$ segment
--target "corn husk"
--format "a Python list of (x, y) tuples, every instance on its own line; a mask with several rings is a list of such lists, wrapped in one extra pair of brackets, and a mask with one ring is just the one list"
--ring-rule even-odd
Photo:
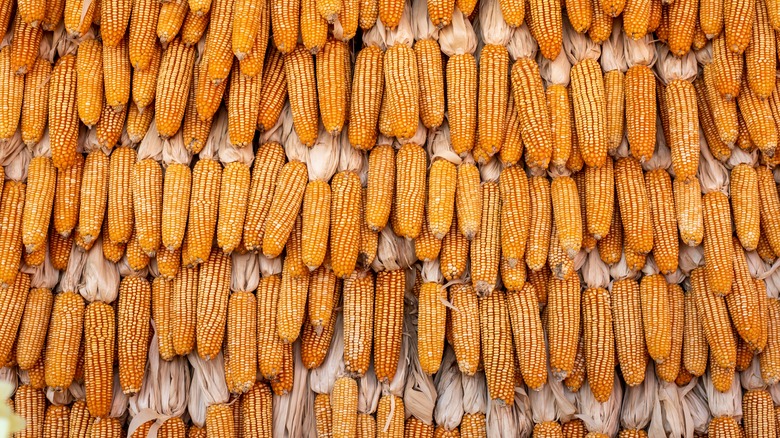
[(434, 383), (437, 389), (438, 397), (434, 412), (434, 418), (437, 425), (443, 426), (445, 430), (449, 431), (456, 430), (461, 421), (464, 412), (463, 405), (463, 400), (464, 396), (462, 384), (462, 374), (459, 370), (453, 349), (447, 345), (443, 355), (440, 368), (434, 379)]
[(189, 398), (187, 404), (187, 410), (193, 423), (200, 428), (205, 425), (207, 407), (212, 405), (226, 403), (230, 397), (225, 379), (223, 356), (221, 351), (216, 357), (209, 360), (202, 359), (194, 350), (187, 358), (192, 367), (192, 378), (189, 391)]
[(702, 192), (707, 193), (718, 191), (728, 195), (729, 191), (729, 173), (725, 166), (721, 162), (714, 158), (710, 151), (704, 135), (700, 131), (700, 144), (701, 158), (699, 161), (699, 166), (697, 176), (701, 184)]
[(116, 264), (104, 258), (102, 250), (102, 238), (101, 236), (87, 253), (86, 259), (82, 276), (82, 281), (79, 287), (79, 292), (85, 300), (91, 303), (98, 301), (107, 303), (111, 303), (117, 299), (118, 295), (120, 280), (119, 270)]

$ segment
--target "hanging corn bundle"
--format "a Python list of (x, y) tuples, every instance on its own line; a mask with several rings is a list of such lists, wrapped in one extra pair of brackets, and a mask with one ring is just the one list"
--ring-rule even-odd
[(604, 403), (598, 402), (595, 397), (587, 382), (577, 393), (577, 403), (582, 413), (578, 417), (582, 419), (590, 435), (596, 438), (613, 436), (617, 434), (619, 427), (619, 422), (620, 410), (616, 409), (617, 405), (622, 405), (623, 391), (620, 384), (614, 385), (608, 401)]
[(730, 376), (728, 383), (730, 386), (724, 391), (718, 390), (714, 385), (717, 383), (711, 371), (704, 376), (703, 383), (710, 412), (713, 418), (710, 422), (708, 429), (708, 434), (715, 436), (727, 436), (734, 433), (739, 433), (739, 426), (736, 419), (740, 417), (742, 411), (742, 393), (738, 376), (734, 375)]

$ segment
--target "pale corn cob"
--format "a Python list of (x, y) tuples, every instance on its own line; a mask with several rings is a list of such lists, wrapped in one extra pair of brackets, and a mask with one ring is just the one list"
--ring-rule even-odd
[(244, 224), (243, 241), (248, 250), (258, 250), (262, 244), (266, 218), (269, 214), (269, 211), (274, 194), (278, 177), (285, 160), (283, 148), (278, 143), (270, 142), (260, 146), (257, 151), (251, 180), (247, 206), (247, 214)]
[(122, 111), (129, 100), (131, 84), (131, 64), (129, 60), (129, 47), (127, 38), (123, 38), (119, 44), (115, 47), (103, 46), (103, 72), (105, 99), (106, 104), (117, 112)]
[(644, 381), (647, 358), (643, 324), (640, 287), (636, 280), (629, 278), (617, 280), (613, 283), (611, 291), (611, 303), (618, 362), (627, 385), (632, 386), (638, 385)]
[(511, 71), (512, 89), (514, 101), (520, 121), (523, 141), (526, 151), (526, 162), (530, 167), (547, 168), (552, 155), (552, 134), (549, 113), (546, 109), (546, 102), (538, 65), (532, 58), (520, 58), (515, 61)]
[[(262, 73), (269, 41), (269, 34), (271, 26), (270, 19), (270, 6), (263, 0), (259, 14), (260, 18), (259, 25), (255, 36), (255, 40), (250, 50), (243, 58), (239, 58), (240, 67), (243, 74), (253, 77)], [(234, 25), (234, 30), (236, 29), (236, 25)]]
[(194, 63), (195, 48), (185, 46), (179, 39), (175, 39), (169, 43), (162, 56), (156, 88), (155, 101), (160, 104), (155, 104), (156, 124), (158, 131), (162, 137), (167, 138), (173, 136), (180, 128), (187, 104), (193, 79), (192, 71)]
[(530, 388), (535, 390), (540, 388), (547, 382), (545, 351), (545, 341), (540, 318), (535, 289), (532, 285), (526, 284), (521, 290), (507, 293), (507, 300), (514, 336), (514, 343), (523, 379)]
[(691, 272), (692, 290), (695, 298), (697, 311), (702, 324), (704, 334), (710, 347), (710, 353), (713, 361), (723, 368), (733, 367), (736, 362), (736, 344), (729, 321), (727, 308), (724, 299), (710, 292), (706, 284), (704, 269), (698, 268)]
[(161, 47), (155, 42), (153, 46), (151, 58), (148, 66), (145, 70), (133, 69), (132, 88), (131, 92), (133, 101), (141, 112), (151, 105), (155, 97), (157, 80), (159, 73), (161, 62)]
[(108, 415), (111, 407), (113, 387), (113, 361), (116, 331), (114, 310), (111, 305), (98, 301), (87, 306), (84, 318), (84, 370), (85, 388), (87, 407), (91, 415), (100, 417)]
[[(419, 66), (413, 50), (404, 44), (396, 44), (387, 49), (383, 65), (384, 69), (387, 103), (392, 130), (396, 137), (402, 140), (410, 139), (416, 131), (420, 114), (420, 89), (418, 76)], [(399, 1), (397, 0), (380, 1), (380, 18), (383, 14), (382, 5)], [(383, 21), (387, 27), (394, 27), (387, 22)]]
[(545, 265), (550, 244), (550, 233), (552, 225), (552, 212), (550, 186), (547, 178), (536, 176), (530, 178), (529, 182), (530, 204), (531, 209), (529, 237), (528, 244), (526, 251), (526, 262), (529, 268), (533, 271), (537, 271)]
[(495, 291), (479, 300), (479, 315), (482, 351), (489, 396), (493, 399), (502, 401), (506, 405), (511, 406), (514, 400), (512, 389), (514, 378), (514, 353), (512, 349), (512, 342), (508, 308), (504, 291)]
[(377, 379), (382, 382), (390, 382), (395, 375), (400, 357), (403, 320), (403, 297), (406, 280), (405, 270), (400, 269), (378, 272), (376, 278), (374, 304), (374, 348), (373, 359)]
[(550, 367), (554, 375), (565, 377), (574, 370), (575, 357), (577, 348), (576, 344), (580, 331), (580, 295), (579, 291), (580, 285), (578, 276), (566, 280), (550, 279), (548, 285), (548, 319), (547, 326), (550, 349)]
[(657, 109), (655, 101), (656, 91), (656, 83), (651, 69), (645, 65), (638, 64), (630, 67), (625, 75), (625, 102), (626, 132), (632, 155), (639, 160), (643, 162), (651, 158), (656, 139), (656, 127), (655, 118)]
[(74, 378), (77, 362), (80, 356), (79, 345), (81, 345), (85, 306), (82, 297), (76, 292), (65, 291), (56, 295), (54, 302), (46, 344), (45, 359), (45, 375), (46, 385), (56, 389), (65, 389), (70, 385)]
[(197, 348), (199, 356), (207, 360), (217, 356), (222, 345), (226, 325), (229, 288), (232, 267), (231, 258), (213, 249), (208, 258), (199, 269), (197, 293), (197, 312), (198, 316), (196, 328)]
[[(57, 171), (57, 185), (54, 192), (54, 228), (58, 234), (64, 237), (68, 237), (78, 221), (79, 204), (81, 189), (82, 171), (84, 168), (84, 159), (82, 154), (74, 154), (75, 159), (73, 165), (68, 168), (59, 168)], [(57, 163), (52, 156), (52, 163), (57, 168)], [(55, 150), (52, 146), (52, 154)]]

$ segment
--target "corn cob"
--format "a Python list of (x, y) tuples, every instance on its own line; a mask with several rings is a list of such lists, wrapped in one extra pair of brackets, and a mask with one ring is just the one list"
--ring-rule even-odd
[(756, 0), (755, 5), (755, 16), (750, 39), (750, 43), (745, 50), (745, 60), (747, 81), (753, 93), (761, 99), (766, 99), (771, 95), (775, 87), (774, 69), (772, 67), (775, 62), (773, 55), (776, 51), (776, 42), (772, 34), (773, 30), (771, 24), (766, 1)]
[(579, 279), (576, 275), (572, 279), (566, 280), (550, 279), (548, 285), (549, 289), (548, 296), (548, 316), (547, 329), (549, 334), (550, 356), (550, 366), (554, 375), (566, 377), (574, 368), (575, 357), (577, 349), (576, 345), (580, 330), (580, 306)]
[(21, 126), (22, 140), (28, 145), (32, 145), (39, 142), (42, 138), (48, 121), (49, 88), (47, 83), (51, 75), (52, 67), (51, 62), (46, 58), (39, 56), (32, 68), (25, 76), (25, 84), (21, 116)]
[(307, 171), (305, 164), (299, 161), (290, 161), (282, 167), (277, 180), (277, 190), (274, 191), (274, 195), (266, 222), (275, 225), (269, 229), (266, 229), (263, 238), (263, 253), (268, 257), (275, 257), (280, 254), (288, 238), (294, 224), (293, 218), (297, 217), (299, 212), (306, 185)]
[(632, 386), (640, 384), (644, 379), (647, 360), (642, 314), (640, 287), (636, 280), (629, 278), (616, 280), (613, 284), (611, 292), (611, 304), (617, 352), (618, 362), (627, 385)]
[(16, 341), (17, 345), (16, 357), (18, 366), (25, 371), (31, 369), (42, 356), (46, 333), (53, 306), (53, 296), (50, 289), (43, 287), (31, 288), (27, 297), (19, 328), (19, 333)]
[(615, 356), (609, 293), (605, 288), (587, 288), (582, 297), (583, 321), (583, 337), (585, 345), (584, 351), (585, 355), (588, 378), (590, 386), (596, 400), (607, 401), (611, 395), (614, 383), (614, 365)]
[(449, 288), (450, 302), (461, 311), (451, 313), (452, 339), (452, 344), (458, 363), (459, 368), (464, 374), (474, 375), (480, 362), (480, 344), (481, 340), (479, 320), (479, 299), (471, 286), (467, 284), (455, 284)]
[(623, 228), (627, 246), (637, 253), (646, 254), (653, 248), (653, 239), (652, 218), (650, 210), (650, 204), (645, 185), (641, 183), (641, 167), (634, 157), (620, 158), (615, 165), (615, 180)]
[(731, 223), (728, 213), (728, 199), (724, 193), (716, 191), (705, 194), (702, 200), (705, 232), (704, 237), (704, 255), (706, 263), (705, 270), (708, 288), (715, 294), (722, 296), (730, 293), (734, 275), (732, 265), (734, 255), (733, 246), (728, 241), (730, 235)]
[(13, 46), (0, 50), (0, 69), (2, 69), (2, 73), (0, 73), (0, 90), (7, 99), (7, 104), (3, 106), (0, 112), (0, 138), (6, 141), (13, 137), (19, 125), (19, 121), (22, 111), (22, 99), (24, 95), (24, 76), (17, 75), (13, 70), (13, 57), (12, 59)]
[(16, 355), (12, 350), (17, 340), (16, 334), (22, 320), (23, 314), (29, 291), (30, 281), (30, 275), (23, 273), (19, 273), (4, 288), (0, 289), (0, 303), (2, 301), (3, 319), (9, 323), (3, 327), (0, 333), (0, 362), (6, 363), (13, 359)]
[(713, 40), (713, 65), (716, 65), (714, 83), (717, 90), (727, 101), (739, 96), (742, 79), (744, 66), (744, 58), (738, 54), (731, 51), (727, 46), (727, 40), (726, 35), (722, 34)]
[(759, 436), (766, 433), (771, 434), (772, 428), (772, 424), (775, 420), (775, 411), (770, 393), (764, 389), (753, 389), (746, 391), (742, 398), (744, 416), (743, 419), (744, 433), (748, 436)]
[(638, 64), (630, 67), (625, 75), (625, 102), (626, 132), (632, 155), (643, 163), (652, 156), (655, 143), (656, 124), (654, 120), (656, 113), (655, 97), (656, 93), (655, 81), (651, 69), (646, 65)]
[[(269, 40), (269, 34), (271, 25), (270, 20), (270, 6), (264, 1), (260, 4), (259, 23), (251, 49), (242, 57), (237, 56), (239, 60), (241, 72), (246, 75), (252, 77), (256, 76), (262, 73), (264, 63)], [(239, 25), (234, 24), (234, 31)]]
[(221, 165), (216, 160), (208, 159), (201, 159), (195, 165), (192, 174), (192, 191), (190, 199), (189, 217), (188, 221), (189, 225), (185, 240), (192, 258), (196, 264), (203, 262), (209, 257), (216, 224), (218, 211), (221, 175)]
[(263, 382), (255, 382), (250, 390), (241, 397), (241, 420), (243, 436), (251, 436), (266, 437), (271, 435), (272, 431), (272, 392), (267, 383)]
[(767, 100), (761, 100), (748, 85), (746, 80), (743, 78), (742, 85), (742, 89), (737, 99), (739, 110), (744, 119), (748, 133), (755, 146), (760, 149), (763, 153), (769, 157), (773, 157), (778, 143), (778, 135), (776, 126), (773, 122), (771, 108)]
[(368, 369), (371, 352), (371, 340), (373, 336), (373, 324), (374, 320), (373, 309), (373, 276), (368, 272), (355, 272), (344, 280), (344, 331), (345, 335), (344, 360), (346, 368), (349, 372), (362, 376)]
[[(499, 153), (499, 157), (502, 163), (506, 165), (512, 165), (519, 162), (523, 151), (523, 144), (521, 136), (522, 129), (516, 108), (512, 91), (510, 86), (509, 95), (507, 99), (507, 104), (505, 124), (506, 128), (504, 134), (503, 141)], [(572, 156), (570, 152), (570, 161)]]
[(133, 101), (141, 112), (152, 104), (155, 97), (157, 80), (159, 73), (161, 62), (161, 47), (155, 42), (153, 46), (151, 58), (148, 67), (144, 70), (134, 69), (132, 81), (132, 95)]
[(490, 294), (494, 289), (497, 277), (501, 251), (500, 244), (500, 201), (498, 184), (492, 180), (482, 185), (482, 219), (479, 234), (471, 241), (472, 267), (472, 281), (478, 294), (483, 295)]
[(54, 302), (46, 344), (45, 361), (46, 385), (56, 389), (65, 389), (70, 385), (74, 378), (76, 370), (76, 364), (80, 355), (79, 346), (81, 344), (85, 305), (81, 296), (76, 292), (65, 291), (56, 295)]
[(373, 357), (375, 370), (378, 380), (382, 382), (390, 382), (395, 375), (400, 358), (403, 318), (403, 297), (406, 280), (405, 270), (400, 269), (378, 272), (376, 278), (374, 304), (374, 352)]
[(314, 61), (311, 55), (304, 46), (300, 45), (284, 57), (285, 74), (289, 88), (291, 106), (295, 130), (303, 144), (309, 146), (313, 145), (317, 137), (318, 104), (317, 100), (314, 67)]
[(571, 259), (580, 249), (583, 233), (582, 215), (580, 209), (580, 203), (576, 184), (572, 178), (567, 176), (561, 176), (552, 179), (551, 190), (553, 210), (555, 221), (555, 226), (560, 244), (562, 248)]
[(334, 194), (330, 208), (330, 238), (331, 262), (335, 275), (340, 278), (350, 275), (354, 269), (359, 250), (358, 242), (360, 226), (360, 180), (356, 172), (348, 171), (342, 171), (335, 175), (331, 183), (332, 190)]
[(77, 164), (76, 152), (78, 137), (78, 121), (76, 83), (76, 57), (72, 55), (67, 55), (58, 59), (53, 69), (49, 85), (49, 130), (50, 134), (53, 164), (58, 169), (67, 169)]
[(600, 256), (603, 262), (611, 266), (620, 260), (623, 249), (623, 232), (619, 209), (613, 209), (613, 213), (610, 224), (609, 230), (606, 236), (599, 240), (597, 244)]
[(727, 47), (732, 52), (739, 54), (743, 54), (751, 39), (751, 30), (754, 24), (756, 13), (756, 0), (751, 0), (742, 2), (724, 1), (723, 17), (725, 26), (724, 27)]
[(458, 228), (462, 235), (468, 240), (473, 240), (478, 232), (480, 227), (482, 214), (482, 192), (479, 186), (480, 176), (479, 171), (472, 161), (466, 160), (458, 166), (456, 193), (456, 210), (458, 218)]
[(78, 89), (77, 96), (79, 117), (83, 123), (89, 127), (93, 126), (98, 122), (103, 106), (104, 95), (103, 84), (103, 64), (102, 45), (100, 41), (96, 39), (86, 39), (79, 47), (76, 59), (76, 65)]
[(677, 284), (668, 284), (668, 298), (671, 321), (671, 342), (670, 355), (663, 363), (657, 364), (656, 373), (662, 381), (673, 382), (678, 376), (681, 370), (684, 329), (685, 305), (685, 298), (682, 288)]
[(113, 351), (115, 344), (115, 321), (114, 310), (111, 305), (101, 302), (95, 302), (87, 306), (84, 318), (85, 335), (84, 340), (85, 347), (84, 356), (84, 372), (87, 407), (91, 415), (101, 417), (108, 415), (111, 407), (113, 387)]
[[(405, 44), (396, 44), (387, 49), (383, 63), (389, 114), (393, 133), (401, 140), (411, 139), (417, 129), (420, 111), (420, 91), (418, 75), (418, 63), (413, 50)], [(397, 0), (383, 0), (380, 4), (380, 18), (383, 14), (381, 6), (387, 3), (397, 2)], [(387, 27), (394, 27), (389, 24), (383, 20)]]
[(501, 199), (500, 236), (502, 258), (507, 260), (510, 266), (519, 262), (524, 264), (526, 242), (529, 236), (530, 220), (526, 210), (530, 201), (528, 189), (528, 179), (520, 167), (512, 166), (504, 170), (501, 174), (499, 182), (500, 195)]
[(551, 158), (553, 144), (549, 112), (545, 109), (546, 102), (538, 65), (532, 58), (519, 58), (514, 63), (511, 74), (513, 98), (521, 124), (523, 141), (526, 151), (526, 161), (529, 166), (546, 169)]
[(293, 275), (292, 271), (294, 264), (291, 257), (285, 259), (283, 266), (283, 272), (276, 317), (276, 325), (279, 338), (286, 344), (292, 344), (299, 337), (304, 319), (304, 315), (310, 280), (310, 275), (305, 271), (299, 276)]
[(419, 300), (418, 352), (418, 357), (420, 361), (422, 371), (429, 375), (436, 373), (440, 369), (444, 348), (446, 316), (446, 308), (442, 302), (446, 299), (447, 291), (442, 285), (434, 281), (428, 281), (424, 281), (420, 289)]
[(539, 316), (536, 292), (533, 286), (526, 284), (520, 291), (508, 292), (507, 301), (513, 329), (515, 346), (523, 379), (530, 388), (535, 390), (542, 387), (547, 381), (545, 352), (545, 341)]
[(672, 313), (669, 299), (668, 282), (659, 274), (645, 276), (640, 283), (640, 293), (642, 309), (642, 317), (645, 336), (648, 352), (652, 359), (661, 364), (665, 362), (671, 354), (672, 328)]
[[(319, 14), (316, 3), (320, 2), (316, 0), (302, 0), (301, 5), (301, 21), (300, 25), (301, 31), (302, 41), (307, 50), (316, 55), (323, 47), (328, 39), (328, 20)], [(338, 5), (341, 6), (341, 1)]]
[(220, 186), (218, 223), (217, 224), (217, 244), (225, 253), (229, 254), (239, 246), (241, 239), (246, 213), (248, 193), (250, 186), (250, 172), (249, 167), (246, 163), (239, 161), (226, 163), (222, 173), (222, 180)]
[(88, 31), (92, 23), (94, 15), (96, 11), (98, 2), (94, 1), (90, 1), (66, 0), (64, 11), (64, 26), (67, 32), (70, 37), (81, 37)]
[(407, 143), (401, 147), (396, 156), (395, 199), (393, 213), (398, 220), (398, 226), (396, 234), (413, 240), (420, 234), (424, 212), (426, 188), (426, 155), (422, 147), (413, 143)]
[(703, 331), (709, 345), (712, 359), (718, 366), (724, 368), (733, 367), (736, 362), (736, 343), (730, 326), (724, 299), (710, 292), (706, 285), (704, 270), (700, 268), (694, 270), (691, 275), (692, 290), (695, 297), (697, 312), (702, 322)]
[(157, 131), (165, 138), (173, 136), (180, 128), (187, 104), (193, 78), (192, 71), (194, 63), (194, 48), (185, 46), (179, 39), (174, 39), (169, 44), (162, 57), (156, 90), (155, 101), (160, 104), (155, 106)]
[(762, 330), (762, 320), (759, 301), (759, 295), (749, 271), (745, 256), (738, 239), (734, 238), (732, 246), (734, 248), (733, 263), (734, 281), (730, 292), (725, 299), (728, 310), (735, 329), (741, 338), (750, 345), (754, 347), (758, 346), (757, 350), (761, 349), (759, 343)]
[(440, 257), (441, 269), (445, 279), (449, 281), (460, 277), (465, 270), (469, 252), (469, 244), (465, 237), (458, 231), (457, 218), (455, 218), (448, 233), (442, 238)]
[(287, 83), (282, 54), (273, 47), (270, 47), (262, 73), (264, 80), (262, 84), (262, 88), (260, 104), (261, 109), (258, 115), (258, 127), (261, 131), (268, 130), (275, 125), (281, 113), (287, 94)]
[(233, 291), (230, 296), (227, 311), (227, 332), (226, 347), (229, 352), (229, 358), (226, 362), (225, 369), (226, 376), (230, 376), (228, 383), (230, 392), (236, 394), (245, 393), (251, 389), (256, 379), (257, 345), (256, 337), (257, 331), (255, 313), (257, 304), (255, 297), (251, 291)]
[[(608, 39), (612, 32), (614, 18), (604, 11), (603, 1), (599, 0), (592, 0), (592, 7), (593, 15), (590, 26), (587, 33), (592, 41), (597, 44), (601, 44)], [(630, 10), (631, 14), (637, 15), (637, 10)], [(629, 14), (624, 17), (628, 18)], [(624, 10), (629, 11), (624, 8)]]
[[(193, 82), (196, 88), (196, 107), (198, 115), (201, 121), (206, 121), (212, 118), (217, 111), (224, 97), (225, 91), (229, 82), (226, 80), (222, 80), (217, 83), (213, 82), (208, 76), (208, 69), (210, 61), (210, 52), (204, 49), (201, 56), (198, 71), (198, 78)], [(228, 60), (231, 64), (226, 67), (229, 71), (232, 65), (232, 58)]]
[(730, 175), (731, 179), (732, 195), (732, 207), (734, 212), (739, 212), (739, 214), (733, 216), (736, 233), (743, 247), (748, 251), (755, 250), (758, 245), (760, 230), (760, 205), (758, 191), (758, 177), (755, 169), (748, 164), (742, 163), (734, 167)]
[(126, 37), (115, 47), (103, 46), (103, 73), (105, 98), (106, 104), (117, 112), (123, 111), (129, 99), (131, 84), (131, 64), (129, 60), (129, 45)]
[[(767, 345), (759, 356), (761, 375), (765, 382), (772, 384), (776, 382), (780, 379), (780, 364), (778, 354), (778, 348), (777, 337), (769, 335), (767, 339)], [(780, 302), (773, 299), (768, 299), (767, 308), (768, 306), (767, 331), (770, 333), (776, 333), (772, 331), (777, 329), (780, 313)]]
[(50, 222), (54, 198), (56, 179), (56, 173), (50, 158), (45, 156), (38, 156), (31, 160), (28, 170), (28, 187), (22, 215), (22, 241), (28, 254), (40, 248), (45, 248), (46, 239)]
[(186, 18), (189, 14), (189, 6), (187, 0), (175, 0), (161, 4), (158, 21), (156, 25), (156, 34), (161, 44), (166, 44), (173, 40), (179, 33)]
[(222, 345), (226, 326), (229, 286), (232, 269), (232, 264), (230, 258), (213, 249), (200, 268), (197, 291), (197, 319), (196, 332), (198, 351), (200, 357), (207, 360), (217, 356)]
[(384, 54), (380, 48), (376, 46), (370, 45), (365, 47), (358, 53), (355, 64), (349, 119), (350, 125), (348, 132), (350, 143), (358, 149), (369, 150), (373, 148), (376, 143), (377, 133), (376, 125), (378, 120), (384, 85), (383, 64)]
[(134, 102), (130, 103), (127, 118), (126, 132), (131, 143), (139, 143), (148, 131), (154, 116), (154, 107), (150, 108), (144, 112), (140, 112)]
[(260, 373), (266, 378), (273, 380), (277, 378), (283, 367), (283, 350), (284, 346), (277, 333), (276, 324), (278, 299), (282, 281), (281, 275), (277, 274), (266, 276), (262, 279), (258, 288), (258, 305), (257, 309), (258, 331), (257, 337), (258, 365)]
[(668, 44), (671, 52), (676, 56), (681, 57), (688, 53), (693, 41), (696, 20), (698, 16), (698, 2), (691, 0), (683, 0), (679, 1), (675, 1), (666, 7), (669, 23), (669, 29)]
[(491, 399), (503, 401), (506, 405), (511, 406), (514, 400), (512, 389), (514, 378), (514, 368), (512, 364), (514, 355), (511, 338), (509, 314), (504, 291), (494, 291), (493, 293), (480, 299), (479, 304), (481, 343), (484, 349), (482, 354), (487, 382), (489, 395)]
[[(117, 342), (119, 361), (119, 378), (124, 394), (135, 394), (140, 390), (146, 363), (150, 326), (144, 322), (151, 318), (151, 300), (152, 296), (151, 285), (145, 279), (138, 277), (125, 277), (120, 284), (117, 331), (118, 335)], [(133, 321), (144, 321), (138, 324)]]
[[(665, 98), (668, 103), (669, 135), (668, 140), (672, 153), (672, 165), (674, 169), (676, 180), (685, 181), (694, 176), (698, 166), (699, 156), (699, 135), (698, 110), (695, 104), (695, 90), (690, 82), (683, 80), (674, 80), (667, 85), (664, 92)], [(683, 111), (683, 108), (691, 109)]]
[(685, 295), (684, 309), (685, 313), (682, 356), (684, 369), (688, 370), (692, 374), (696, 376), (700, 376), (704, 374), (707, 365), (708, 351), (708, 347), (704, 332), (702, 320), (698, 312), (695, 293), (689, 290)]
[[(13, 40), (11, 43), (11, 71), (18, 75), (23, 75), (32, 69), (38, 55), (37, 49), (40, 45), (43, 34), (43, 29), (39, 26), (33, 26), (24, 20), (21, 14), (23, 12), (20, 7), (20, 13), (15, 20), (13, 34)], [(28, 3), (23, 1), (22, 4)]]
[(255, 250), (261, 248), (265, 226), (265, 220), (268, 215), (272, 200), (274, 196), (275, 188), (279, 173), (284, 163), (284, 151), (278, 143), (269, 142), (260, 146), (257, 151), (251, 181), (247, 207), (247, 214), (244, 224), (244, 232), (243, 237), (244, 245), (250, 250)]
[(530, 177), (529, 184), (529, 190), (531, 202), (530, 230), (528, 244), (526, 251), (526, 262), (528, 266), (532, 271), (536, 271), (540, 269), (545, 265), (550, 243), (549, 239), (552, 221), (552, 216), (551, 196), (549, 182), (545, 177)]

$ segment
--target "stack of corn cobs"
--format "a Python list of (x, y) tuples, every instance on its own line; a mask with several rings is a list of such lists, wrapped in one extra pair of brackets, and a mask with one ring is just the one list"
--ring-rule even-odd
[(780, 0), (59, 0), (0, 0), (0, 164), (0, 382), (0, 393), (27, 424), (15, 437), (589, 437), (775, 437), (780, 425), (780, 177), (780, 73)]

